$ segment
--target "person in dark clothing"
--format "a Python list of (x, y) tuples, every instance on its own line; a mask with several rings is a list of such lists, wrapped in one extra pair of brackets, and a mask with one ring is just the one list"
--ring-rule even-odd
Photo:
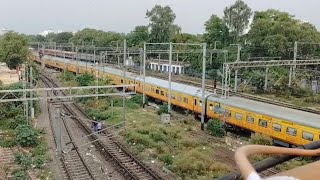
[(91, 123), (91, 127), (94, 132), (96, 131), (96, 124), (93, 120)]

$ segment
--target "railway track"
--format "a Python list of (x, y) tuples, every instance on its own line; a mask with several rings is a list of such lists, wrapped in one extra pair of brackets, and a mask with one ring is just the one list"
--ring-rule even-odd
[[(78, 149), (74, 150), (76, 151), (72, 151), (66, 155), (61, 156), (60, 159), (62, 169), (64, 173), (61, 178), (70, 180), (77, 179), (94, 179), (94, 178), (90, 170), (83, 157), (80, 153)], [(65, 121), (63, 121), (63, 125), (61, 129), (62, 138), (61, 140), (63, 144), (65, 144), (69, 142), (72, 142), (74, 138), (73, 137), (70, 132), (70, 129), (66, 126)], [(54, 142), (56, 146), (57, 144), (56, 133), (55, 133), (57, 128), (53, 122), (54, 117), (51, 115), (55, 112), (51, 112), (51, 108), (48, 106), (49, 117), (51, 129), (52, 132), (54, 137)], [(74, 144), (68, 144), (65, 148), (69, 149), (74, 148)], [(48, 87), (50, 85), (45, 82), (45, 83)]]
[[(118, 171), (127, 179), (163, 179), (162, 177), (143, 164), (136, 158), (127, 151), (120, 143), (116, 141), (112, 134), (106, 130), (104, 130), (103, 133), (98, 135), (96, 134), (89, 136), (89, 137), (95, 146), (105, 158), (112, 162), (113, 165), (117, 167)], [(72, 102), (72, 103), (63, 104), (65, 111), (69, 114), (73, 116), (71, 116), (87, 135), (92, 133), (90, 126), (90, 122), (92, 121), (77, 104)], [(42, 75), (41, 78), (45, 81), (50, 83), (52, 87), (58, 87), (58, 85), (50, 79)], [(73, 148), (77, 150), (79, 148)]]

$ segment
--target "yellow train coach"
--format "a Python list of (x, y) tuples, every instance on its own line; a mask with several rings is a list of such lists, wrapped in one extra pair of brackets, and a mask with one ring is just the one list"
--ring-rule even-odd
[[(179, 83), (172, 82), (171, 103), (176, 106), (193, 112), (200, 115), (203, 105), (207, 106), (205, 114), (206, 118), (215, 118), (219, 119), (225, 123), (234, 127), (253, 132), (261, 133), (269, 136), (273, 138), (275, 143), (285, 146), (296, 145), (303, 145), (313, 141), (319, 140), (320, 130), (320, 115), (279, 106), (237, 97), (231, 97), (224, 99), (206, 92), (206, 103), (201, 102), (201, 90), (197, 87)], [(98, 73), (100, 78), (108, 76), (114, 84), (136, 84), (136, 91), (142, 94), (144, 83), (143, 78), (133, 73), (127, 72), (125, 78), (123, 72), (118, 69), (107, 67), (98, 67)], [(50, 66), (61, 69), (65, 68), (69, 71), (82, 73), (86, 72), (95, 74), (96, 70), (91, 62), (77, 62), (69, 60), (65, 66), (66, 60), (61, 58), (46, 56), (41, 61), (36, 57), (32, 58), (34, 61), (43, 62), (48, 66)], [(165, 102), (168, 100), (168, 89), (169, 85), (168, 81), (152, 77), (146, 77), (145, 92), (147, 96)]]

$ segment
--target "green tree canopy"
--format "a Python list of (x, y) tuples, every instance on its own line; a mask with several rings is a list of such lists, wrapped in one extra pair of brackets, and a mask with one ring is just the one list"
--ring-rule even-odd
[(169, 42), (173, 37), (175, 32), (179, 29), (177, 25), (174, 25), (174, 21), (176, 17), (175, 13), (172, 10), (169, 6), (161, 7), (163, 6), (157, 5), (150, 11), (148, 10), (146, 14), (147, 18), (149, 18), (150, 23), (149, 24), (150, 29), (151, 27), (150, 40), (152, 42), (160, 42), (158, 43), (165, 42)]
[(53, 39), (54, 42), (59, 43), (68, 43), (71, 38), (73, 37), (73, 33), (71, 32), (62, 32), (57, 34), (56, 34), (54, 38)]
[(93, 44), (100, 47), (104, 47), (110, 45), (111, 42), (114, 41), (121, 41), (124, 39), (125, 35), (120, 33), (112, 32), (107, 32), (100, 30), (86, 28), (82, 30), (76, 33), (76, 34), (69, 40), (75, 44), (83, 44), (81, 43), (88, 44)]
[[(254, 18), (249, 32), (247, 37), (249, 41), (250, 47), (249, 46), (252, 56), (280, 56), (284, 58), (292, 58), (292, 52), (291, 50), (295, 41), (310, 42), (319, 42), (320, 38), (320, 34), (314, 26), (308, 23), (302, 22), (294, 18), (295, 17), (286, 12), (282, 12), (277, 10), (270, 9), (270, 10), (258, 12), (255, 12)], [(306, 54), (314, 53), (312, 48), (304, 49), (301, 48), (300, 50), (304, 50)]]
[(252, 11), (250, 7), (241, 0), (237, 0), (234, 4), (224, 9), (224, 18), (223, 18), (231, 33), (233, 37), (233, 41), (236, 42), (237, 42), (239, 38), (248, 27), (250, 18), (252, 15)]
[(0, 60), (1, 62), (5, 62), (10, 69), (14, 69), (19, 64), (21, 64), (27, 60), (28, 52), (29, 54), (28, 46), (28, 42), (27, 38), (23, 35), (19, 34), (15, 32), (7, 32), (0, 40)]
[(202, 42), (202, 36), (200, 35), (196, 35), (188, 33), (179, 33), (177, 34), (173, 37), (172, 42), (177, 43), (198, 43)]
[(146, 26), (136, 26), (132, 32), (128, 34), (127, 38), (128, 46), (141, 46), (143, 42), (144, 42), (148, 41), (149, 37), (148, 27)]
[(229, 39), (229, 29), (219, 17), (215, 15), (212, 15), (209, 20), (205, 22), (205, 28), (204, 39), (206, 43), (207, 43), (210, 48), (214, 47), (215, 41), (219, 41), (220, 45), (221, 44), (221, 42), (224, 47), (227, 46)]

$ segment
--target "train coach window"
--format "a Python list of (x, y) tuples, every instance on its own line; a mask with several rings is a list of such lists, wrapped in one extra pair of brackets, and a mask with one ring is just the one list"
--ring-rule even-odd
[(197, 99), (194, 99), (194, 104), (196, 107), (197, 103)]
[(156, 94), (159, 94), (159, 90), (157, 88), (156, 90)]
[(225, 108), (224, 115), (225, 113), (225, 117), (231, 117), (231, 111), (226, 109)]
[(123, 79), (122, 78), (120, 82), (123, 83)]
[(215, 114), (221, 114), (221, 107), (218, 105), (216, 105), (214, 109)]
[(235, 118), (238, 120), (242, 120), (242, 114), (238, 113), (235, 113)]
[(172, 100), (176, 99), (174, 94), (171, 94), (171, 99), (174, 99)]
[(287, 130), (287, 134), (291, 135), (292, 136), (296, 136), (297, 132), (298, 131), (294, 128), (288, 127)]
[(164, 91), (161, 91), (161, 95), (164, 96)]
[(303, 131), (302, 138), (306, 140), (313, 141), (314, 135), (311, 133)]
[(248, 123), (254, 124), (254, 117), (250, 116), (247, 116), (246, 119)]
[(202, 104), (202, 100), (199, 100), (199, 105), (201, 108)]
[(178, 96), (177, 99), (180, 103), (182, 99), (181, 96)]
[(264, 127), (266, 128), (267, 126), (267, 121), (262, 119), (259, 119), (259, 126)]
[(276, 123), (273, 123), (272, 125), (272, 129), (275, 131), (281, 132), (281, 125)]
[(188, 103), (188, 98), (184, 98), (184, 103)]

